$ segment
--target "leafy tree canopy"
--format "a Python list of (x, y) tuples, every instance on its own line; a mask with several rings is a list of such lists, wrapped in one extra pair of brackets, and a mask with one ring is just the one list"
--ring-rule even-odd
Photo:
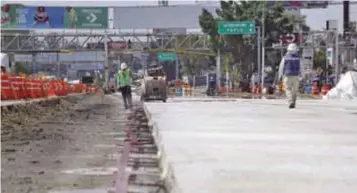
[(217, 52), (218, 48), (220, 48), (225, 51), (232, 53), (234, 61), (240, 61), (243, 66), (241, 66), (241, 70), (247, 70), (247, 65), (250, 65), (254, 61), (256, 48), (256, 36), (250, 36), (246, 37), (241, 35), (230, 35), (222, 37), (218, 35), (218, 21), (222, 20), (229, 21), (238, 21), (253, 20), (257, 26), (262, 26), (262, 17), (264, 11), (265, 25), (265, 45), (270, 46), (274, 43), (279, 42), (279, 36), (288, 33), (292, 33), (296, 27), (300, 25), (304, 31), (308, 31), (309, 27), (305, 25), (305, 18), (301, 17), (298, 18), (284, 13), (284, 8), (280, 5), (268, 8), (265, 1), (241, 1), (237, 2), (233, 1), (220, 1), (220, 9), (216, 10), (217, 17), (205, 9), (203, 9), (199, 19), (199, 23), (203, 32), (210, 36), (210, 40), (213, 46), (212, 49)]

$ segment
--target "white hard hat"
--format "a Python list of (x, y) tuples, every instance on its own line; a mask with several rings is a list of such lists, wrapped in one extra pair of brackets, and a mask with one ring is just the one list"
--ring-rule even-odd
[(294, 43), (290, 43), (287, 48), (288, 51), (298, 51), (298, 48), (296, 44)]
[(127, 68), (127, 64), (125, 62), (121, 63), (121, 67), (120, 65), (121, 69), (122, 70), (123, 70)]

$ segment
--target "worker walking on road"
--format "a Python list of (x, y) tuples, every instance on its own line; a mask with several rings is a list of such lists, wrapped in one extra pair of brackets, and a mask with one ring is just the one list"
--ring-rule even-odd
[(287, 52), (280, 62), (279, 71), (279, 79), (280, 81), (283, 77), (283, 82), (290, 109), (295, 108), (298, 90), (299, 88), (299, 84), (300, 66), (301, 62), (299, 54), (299, 50), (296, 44), (292, 43), (288, 45)]
[(122, 95), (125, 107), (125, 109), (132, 108), (132, 97), (131, 90), (132, 74), (130, 69), (128, 68), (126, 63), (121, 63), (121, 67), (120, 65), (121, 70), (118, 71), (117, 76), (117, 84)]

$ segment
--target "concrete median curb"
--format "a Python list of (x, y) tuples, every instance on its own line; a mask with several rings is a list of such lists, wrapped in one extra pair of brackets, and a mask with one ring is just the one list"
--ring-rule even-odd
[(172, 165), (168, 159), (166, 153), (163, 142), (162, 141), (162, 136), (158, 127), (157, 123), (153, 120), (150, 112), (146, 104), (144, 103), (143, 108), (144, 106), (144, 111), (148, 119), (149, 123), (149, 125), (152, 129), (152, 134), (155, 142), (158, 148), (159, 167), (161, 171), (161, 179), (163, 182), (167, 193), (180, 193), (179, 187), (177, 185), (177, 181), (175, 177), (174, 172)]

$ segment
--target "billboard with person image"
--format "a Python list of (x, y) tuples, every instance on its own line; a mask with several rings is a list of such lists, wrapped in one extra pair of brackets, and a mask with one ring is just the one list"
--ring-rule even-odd
[(18, 5), (10, 4), (6, 4), (1, 7), (1, 28), (4, 29), (60, 29), (64, 28), (77, 29), (104, 29), (108, 27), (108, 8), (102, 7), (99, 8), (95, 7), (49, 7), (41, 6), (33, 7)]

